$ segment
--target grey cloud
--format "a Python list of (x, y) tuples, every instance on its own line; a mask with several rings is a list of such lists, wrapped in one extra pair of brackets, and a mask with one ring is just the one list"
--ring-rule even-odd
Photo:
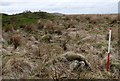
[(0, 2), (0, 6), (9, 6), (13, 4), (12, 2)]
[(3, 9), (3, 12), (10, 13), (14, 13), (21, 12), (27, 10), (35, 11), (40, 10), (50, 12), (55, 12), (66, 13), (70, 14), (68, 13), (80, 13), (84, 14), (89, 13), (111, 13), (116, 12), (117, 14), (117, 9), (116, 11), (117, 6), (116, 4), (118, 3), (114, 2), (75, 2), (77, 1), (73, 2), (69, 2), (70, 1), (66, 2), (48, 2), (50, 3), (44, 2), (20, 2), (0, 3), (0, 5)]

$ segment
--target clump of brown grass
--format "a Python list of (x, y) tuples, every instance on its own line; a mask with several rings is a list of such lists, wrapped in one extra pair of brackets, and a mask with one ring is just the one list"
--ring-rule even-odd
[(54, 27), (54, 34), (61, 35), (62, 35), (62, 30), (64, 30), (64, 26), (56, 25), (54, 25), (53, 29)]
[(20, 28), (25, 28), (26, 25), (22, 25), (24, 24), (20, 25)]
[(47, 59), (55, 58), (53, 57), (59, 55), (63, 53), (63, 49), (57, 44), (51, 44), (41, 43), (40, 47), (39, 45), (40, 56), (45, 57), (44, 60), (49, 60)]
[(39, 22), (41, 23), (38, 23), (37, 27), (38, 25), (38, 29), (40, 29), (40, 30), (44, 28), (45, 24), (44, 22)]
[(12, 24), (10, 24), (5, 28), (5, 32), (13, 32), (14, 30), (14, 28)]
[(25, 67), (26, 67), (30, 70), (31, 69), (30, 65), (29, 65), (25, 62), (23, 60), (15, 59), (14, 57), (14, 59), (7, 61), (9, 62), (8, 65), (10, 64), (10, 67), (7, 67), (11, 70), (9, 71), (17, 71), (19, 73), (20, 72), (24, 72), (25, 70), (24, 66)]
[[(25, 75), (27, 79), (30, 75), (32, 68), (30, 64), (28, 63), (26, 62), (28, 61), (26, 61), (21, 58), (13, 58), (15, 57), (12, 58), (9, 60), (8, 61), (5, 65), (5, 67), (3, 69), (3, 76), (7, 75), (11, 75), (12, 73), (12, 78), (15, 78), (13, 79), (18, 78), (16, 79), (20, 78), (24, 78), (23, 77), (25, 78)], [(8, 72), (8, 73), (7, 74), (7, 72)], [(10, 77), (9, 76), (9, 78), (10, 78)]]
[(30, 25), (26, 25), (25, 28), (26, 31), (33, 32), (37, 31), (37, 26), (33, 24), (28, 24)]
[[(111, 39), (112, 41), (116, 40), (117, 42), (118, 38), (118, 27), (116, 27), (114, 28), (113, 26), (112, 31)], [(106, 35), (106, 40), (110, 39), (109, 38), (109, 34)]]
[(10, 37), (10, 41), (9, 42), (14, 45), (14, 47), (15, 49), (22, 44), (22, 40), (21, 42), (22, 36), (19, 34), (14, 34), (14, 35)]
[(117, 17), (118, 16), (114, 15), (110, 17), (110, 24), (114, 24), (117, 23)]
[(105, 79), (101, 73), (100, 71), (91, 72), (89, 71), (84, 71), (86, 72), (81, 72), (79, 76), (81, 80), (82, 79)]
[(101, 22), (100, 16), (98, 19), (98, 16), (92, 16), (89, 21), (89, 23), (93, 24), (97, 24)]
[[(51, 79), (56, 79), (54, 80), (59, 79), (66, 79), (64, 78), (71, 79), (77, 79), (77, 74), (73, 73), (70, 69), (69, 71), (69, 65), (68, 61), (65, 61), (65, 59), (60, 58), (62, 59), (58, 58), (54, 58), (51, 60), (49, 60), (46, 64), (47, 67), (44, 68), (46, 68), (49, 75), (47, 76)], [(64, 62), (63, 63), (63, 61), (64, 61)]]
[(90, 15), (84, 15), (84, 18), (88, 21), (90, 21), (91, 18)]
[(67, 17), (66, 15), (63, 19), (63, 20), (68, 21), (72, 18), (71, 17), (69, 14)]
[(47, 35), (43, 35), (40, 39), (41, 43), (42, 42), (50, 43), (52, 38), (50, 34), (45, 34)]
[(51, 22), (46, 20), (44, 19), (40, 19), (42, 20), (38, 20), (37, 26), (39, 30), (40, 28), (40, 30), (44, 28), (48, 22), (50, 23)]
[(117, 17), (118, 19), (117, 15), (103, 15), (103, 17), (109, 24), (113, 24), (117, 23)]
[(54, 23), (53, 22), (49, 20), (50, 21), (46, 21), (44, 28), (46, 33), (48, 33), (52, 34), (54, 31), (54, 27), (53, 29)]

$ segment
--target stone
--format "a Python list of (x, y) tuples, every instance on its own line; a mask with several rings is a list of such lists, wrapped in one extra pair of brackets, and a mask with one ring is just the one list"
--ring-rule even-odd
[[(83, 55), (76, 53), (75, 53), (71, 51), (72, 52), (65, 52), (67, 53), (63, 54), (63, 58), (64, 57), (69, 61), (75, 61), (75, 62), (74, 64), (73, 62), (73, 66), (76, 62), (77, 63), (77, 60), (79, 62), (79, 66), (81, 63), (83, 67), (83, 65), (86, 67), (90, 70), (92, 70), (92, 66), (91, 65), (86, 59)], [(77, 67), (77, 64), (75, 65)], [(85, 66), (84, 64), (85, 62)], [(84, 63), (83, 64), (83, 62), (84, 62)]]
[(66, 53), (62, 55), (69, 61), (77, 60), (80, 61), (85, 60), (85, 57), (83, 55), (76, 53), (75, 53), (71, 51), (68, 51), (70, 52), (66, 52)]
[(83, 71), (85, 66), (85, 62), (83, 61), (78, 62), (80, 63), (80, 66), (78, 68), (79, 71)]
[(72, 62), (69, 66), (69, 67), (71, 71), (76, 70), (79, 66), (80, 64), (78, 60), (76, 60), (72, 61)]

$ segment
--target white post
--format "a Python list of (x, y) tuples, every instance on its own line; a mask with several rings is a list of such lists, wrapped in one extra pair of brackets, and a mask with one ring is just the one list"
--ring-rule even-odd
[(109, 37), (108, 48), (108, 53), (110, 53), (110, 49), (111, 37), (111, 29), (110, 27), (109, 33)]
[(109, 67), (110, 55), (110, 48), (111, 36), (111, 27), (109, 30), (109, 35), (108, 48), (108, 56), (106, 66), (106, 71), (108, 72)]

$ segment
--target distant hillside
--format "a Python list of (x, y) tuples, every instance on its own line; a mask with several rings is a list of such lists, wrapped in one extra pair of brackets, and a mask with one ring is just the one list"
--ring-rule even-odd
[(56, 12), (57, 13), (53, 13), (54, 15), (63, 16), (64, 14)]
[(33, 12), (28, 11), (21, 13), (12, 15), (4, 14), (2, 14), (2, 19), (3, 27), (8, 26), (6, 25), (11, 24), (15, 27), (20, 27), (20, 25), (24, 25), (34, 23), (39, 19), (47, 19), (51, 20), (55, 18), (56, 16), (53, 14), (52, 14), (45, 12)]

